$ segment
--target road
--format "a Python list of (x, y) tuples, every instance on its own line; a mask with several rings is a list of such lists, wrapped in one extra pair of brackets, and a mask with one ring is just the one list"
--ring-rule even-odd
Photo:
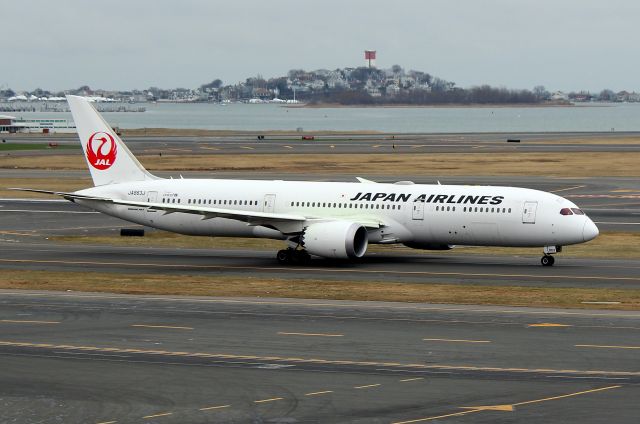
[(640, 346), (640, 314), (636, 312), (590, 311), (364, 302), (203, 298), (1, 291), (0, 296), (0, 380), (0, 414), (3, 422), (162, 423), (391, 423), (428, 422), (439, 416), (438, 422), (494, 422), (637, 423), (640, 372), (637, 353)]

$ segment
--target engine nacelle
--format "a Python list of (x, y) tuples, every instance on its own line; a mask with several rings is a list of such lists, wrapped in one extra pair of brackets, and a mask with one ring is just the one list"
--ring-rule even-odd
[(360, 224), (344, 221), (333, 221), (312, 224), (307, 227), (302, 238), (302, 244), (309, 253), (326, 258), (360, 258), (365, 254), (368, 244), (368, 237), (366, 228)]

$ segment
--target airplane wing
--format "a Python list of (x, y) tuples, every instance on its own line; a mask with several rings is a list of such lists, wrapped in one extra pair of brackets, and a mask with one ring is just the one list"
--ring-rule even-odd
[[(285, 234), (302, 233), (306, 226), (315, 221), (326, 221), (326, 218), (317, 218), (300, 215), (250, 211), (207, 207), (203, 206), (145, 202), (132, 201), (119, 199), (91, 196), (73, 193), (21, 188), (10, 188), (10, 190), (33, 192), (60, 196), (70, 201), (80, 200), (93, 201), (144, 208), (163, 211), (165, 215), (173, 213), (183, 213), (201, 215), (203, 219), (223, 218), (232, 219), (245, 222), (249, 225), (255, 226), (260, 225), (276, 228)], [(353, 221), (369, 228), (379, 228), (385, 224), (377, 220), (357, 218)]]

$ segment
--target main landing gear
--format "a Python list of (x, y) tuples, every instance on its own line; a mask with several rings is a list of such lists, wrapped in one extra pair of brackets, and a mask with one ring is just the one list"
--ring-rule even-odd
[(541, 262), (542, 266), (553, 266), (555, 261), (555, 258), (551, 255), (562, 252), (562, 246), (545, 246), (544, 249), (544, 255), (541, 259)]
[(553, 265), (555, 261), (554, 257), (550, 255), (544, 255), (541, 259), (541, 264), (544, 266), (553, 266)]
[(284, 264), (305, 264), (309, 262), (311, 258), (309, 254), (306, 250), (300, 249), (300, 250), (289, 247), (289, 248), (278, 251), (276, 257), (279, 263)]

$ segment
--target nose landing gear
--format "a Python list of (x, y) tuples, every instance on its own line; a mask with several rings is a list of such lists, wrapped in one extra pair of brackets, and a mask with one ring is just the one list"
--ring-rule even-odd
[(544, 249), (544, 255), (541, 259), (541, 262), (542, 266), (553, 266), (555, 261), (555, 258), (551, 255), (562, 252), (562, 246), (545, 246)]

